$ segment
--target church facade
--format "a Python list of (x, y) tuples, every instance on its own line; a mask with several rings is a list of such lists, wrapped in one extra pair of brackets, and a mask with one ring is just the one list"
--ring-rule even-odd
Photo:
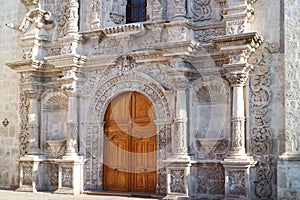
[[(0, 104), (3, 109), (0, 114), (2, 118), (0, 157), (8, 161), (0, 166), (0, 186), (4, 188), (14, 188), (18, 191), (36, 192), (45, 190), (60, 193), (78, 194), (90, 191), (128, 192), (162, 196), (166, 199), (300, 199), (300, 135), (298, 122), (300, 117), (299, 90), (299, 33), (297, 35), (300, 1), (222, 0), (67, 0), (63, 1), (45, 0), (15, 0), (2, 6), (11, 16), (1, 14), (7, 26), (0, 26), (0, 33), (14, 45), (7, 45), (1, 37), (1, 77), (7, 77), (0, 80), (3, 96)], [(4, 82), (9, 79), (13, 85), (8, 87)]]

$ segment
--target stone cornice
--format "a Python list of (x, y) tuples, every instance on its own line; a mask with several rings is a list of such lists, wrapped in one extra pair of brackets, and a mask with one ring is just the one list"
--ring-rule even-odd
[(212, 40), (214, 44), (215, 44), (219, 47), (221, 51), (231, 51), (229, 50), (248, 48), (248, 49), (257, 48), (261, 44), (263, 40), (262, 36), (258, 35), (258, 33), (256, 32), (247, 32), (249, 33), (245, 33), (230, 35), (218, 36), (213, 38)]
[(196, 42), (191, 40), (187, 40), (189, 41), (170, 42), (158, 45), (155, 45), (155, 49), (157, 50), (161, 50), (163, 55), (167, 57), (170, 56), (187, 56), (193, 54), (193, 52), (197, 51), (198, 47), (199, 47), (199, 43)]
[(77, 67), (81, 67), (84, 62), (85, 62), (86, 58), (86, 57), (81, 55), (75, 54), (64, 54), (66, 55), (61, 55), (46, 57), (45, 58), (47, 61), (47, 63), (53, 65), (57, 68), (64, 68)]
[(18, 61), (7, 63), (5, 64), (9, 67), (13, 70), (14, 70), (18, 73), (26, 72), (30, 72), (39, 71), (39, 70), (43, 71), (44, 63), (43, 61), (35, 60), (20, 60), (22, 61)]

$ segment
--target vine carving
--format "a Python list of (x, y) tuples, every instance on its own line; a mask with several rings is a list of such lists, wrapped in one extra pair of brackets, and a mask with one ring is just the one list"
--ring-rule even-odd
[(268, 116), (268, 109), (271, 99), (271, 92), (270, 88), (271, 84), (271, 80), (270, 69), (272, 65), (272, 54), (277, 53), (279, 49), (279, 45), (276, 43), (266, 43), (262, 48), (258, 49), (251, 59), (251, 63), (255, 65), (253, 73), (251, 75), (251, 96), (252, 118), (251, 141), (252, 145), (251, 151), (258, 161), (258, 166), (256, 171), (255, 192), (256, 195), (261, 198), (270, 198), (272, 194), (272, 183), (273, 173), (271, 166), (272, 159), (270, 155), (272, 147), (272, 133), (270, 127), (270, 120)]

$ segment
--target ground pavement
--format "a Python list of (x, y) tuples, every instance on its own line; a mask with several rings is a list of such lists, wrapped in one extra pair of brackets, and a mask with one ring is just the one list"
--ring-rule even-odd
[(10, 190), (0, 190), (0, 200), (143, 200), (147, 199), (150, 200), (154, 200), (157, 198), (146, 198), (126, 197), (117, 196), (101, 195), (88, 195), (86, 194), (78, 195), (72, 196), (74, 195), (68, 195), (54, 194), (42, 192), (33, 193), (29, 192), (17, 192)]

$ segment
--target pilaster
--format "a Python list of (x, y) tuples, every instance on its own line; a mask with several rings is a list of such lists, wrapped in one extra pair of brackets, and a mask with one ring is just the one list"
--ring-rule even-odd
[(175, 118), (173, 126), (171, 152), (172, 152), (171, 157), (165, 160), (164, 162), (167, 169), (167, 174), (168, 188), (167, 190), (168, 194), (165, 199), (179, 198), (184, 199), (188, 199), (189, 194), (188, 185), (189, 180), (190, 168), (190, 158), (188, 154), (188, 131), (187, 127), (188, 123), (187, 94), (189, 79), (189, 63), (187, 63), (180, 58), (173, 58), (171, 62), (171, 66), (174, 67), (168, 71), (169, 76), (172, 83), (176, 91), (175, 102)]
[(228, 63), (223, 64), (222, 70), (232, 89), (231, 112), (231, 135), (229, 152), (222, 163), (225, 169), (225, 199), (249, 199), (250, 198), (249, 170), (252, 167), (257, 163), (253, 160), (253, 157), (248, 155), (245, 148), (246, 143), (245, 128), (245, 115), (244, 92), (244, 87), (247, 81), (249, 73), (253, 67), (252, 65), (248, 64), (248, 59), (252, 52), (261, 44), (262, 40), (260, 36), (256, 33), (242, 33), (232, 35), (220, 36), (213, 39), (213, 41), (218, 47), (224, 56), (228, 58)]

